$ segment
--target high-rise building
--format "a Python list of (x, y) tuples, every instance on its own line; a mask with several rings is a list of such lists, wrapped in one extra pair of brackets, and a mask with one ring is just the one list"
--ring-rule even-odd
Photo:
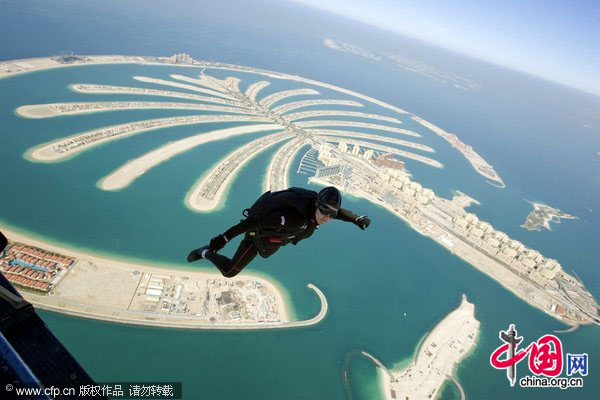
[(332, 152), (333, 146), (327, 143), (322, 143), (319, 148), (318, 153), (318, 160), (322, 161), (323, 163), (327, 165), (332, 157)]
[(365, 151), (362, 156), (363, 158), (369, 161), (370, 160), (374, 157), (373, 156), (374, 153), (372, 149), (369, 149)]

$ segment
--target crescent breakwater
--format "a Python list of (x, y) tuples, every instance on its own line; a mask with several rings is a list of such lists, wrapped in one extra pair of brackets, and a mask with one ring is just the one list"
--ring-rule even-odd
[[(266, 172), (265, 185), (272, 189), (283, 189), (288, 183), (290, 164), (302, 146), (309, 145), (318, 152), (318, 160), (324, 165), (310, 181), (319, 184), (334, 185), (345, 191), (384, 207), (405, 221), (418, 232), (431, 238), (498, 282), (520, 298), (551, 316), (572, 325), (579, 324), (599, 323), (597, 302), (583, 285), (564, 271), (556, 260), (546, 258), (538, 252), (494, 229), (490, 224), (436, 196), (432, 191), (411, 180), (401, 164), (391, 159), (385, 159), (379, 164), (370, 161), (375, 153), (390, 150), (384, 146), (372, 144), (365, 141), (353, 141), (351, 150), (340, 139), (338, 149), (330, 145), (331, 135), (321, 136), (306, 128), (324, 128), (334, 126), (348, 126), (418, 137), (419, 133), (393, 126), (346, 120), (321, 120), (294, 122), (281, 113), (275, 111), (277, 102), (296, 96), (317, 96), (319, 92), (310, 88), (286, 90), (270, 94), (258, 101), (257, 97), (268, 84), (262, 81), (251, 84), (245, 93), (240, 92), (238, 78), (217, 79), (203, 73), (206, 68), (220, 69), (253, 73), (276, 79), (286, 79), (326, 88), (356, 97), (409, 117), (447, 140), (466, 156), (481, 174), (504, 185), (496, 173), (473, 149), (459, 141), (457, 137), (426, 121), (403, 110), (367, 96), (328, 84), (290, 75), (220, 63), (198, 62), (192, 60), (187, 67), (203, 67), (199, 79), (170, 75), (174, 80), (182, 80), (186, 83), (143, 77), (137, 79), (146, 82), (186, 89), (193, 84), (204, 86), (199, 92), (212, 95), (211, 99), (231, 101), (251, 115), (207, 115), (142, 121), (97, 130), (43, 144), (27, 152), (27, 156), (38, 161), (63, 161), (91, 146), (142, 131), (183, 123), (187, 124), (224, 121), (258, 122), (276, 124), (294, 138), (276, 153)], [(216, 182), (195, 201), (214, 200), (217, 193), (225, 193), (237, 168), (230, 168), (231, 160), (225, 158), (206, 179)], [(8, 76), (15, 73), (59, 66), (60, 61), (35, 58), (32, 62), (0, 63), (0, 75)], [(81, 58), (81, 63), (130, 63), (172, 65), (174, 60), (164, 58), (130, 58), (117, 56)], [(426, 157), (394, 149), (394, 155), (425, 161), (437, 161)], [(17, 71), (6, 71), (16, 65)], [(338, 115), (343, 117), (345, 112), (339, 111)]]
[[(324, 319), (328, 311), (328, 303), (323, 293), (314, 284), (308, 284), (308, 288), (316, 293), (321, 303), (320, 311), (311, 319), (296, 321), (290, 320), (288, 306), (284, 303), (282, 291), (274, 282), (248, 274), (231, 279), (216, 274), (169, 268), (161, 268), (109, 259), (70, 250), (17, 233), (3, 229), (11, 242), (0, 258), (0, 270), (20, 291), (24, 298), (40, 309), (81, 317), (128, 324), (188, 329), (228, 330), (245, 329), (272, 329), (295, 328), (314, 325)], [(40, 276), (33, 275), (31, 266), (37, 266), (39, 271), (48, 270)]]
[[(444, 138), (461, 152), (469, 161), (477, 172), (499, 185), (499, 187), (504, 187), (502, 180), (490, 164), (474, 151), (471, 146), (465, 145), (455, 136), (446, 132), (425, 120), (400, 108), (371, 97), (333, 85), (302, 77), (273, 71), (223, 63), (195, 60), (188, 56), (185, 62), (179, 62), (175, 56), (169, 57), (149, 57), (114, 55), (96, 56), (82, 56), (78, 55), (69, 57), (38, 58), (8, 61), (0, 63), (0, 79), (6, 77), (44, 69), (59, 68), (91, 64), (138, 64), (161, 65), (174, 65), (191, 68), (211, 68), (254, 73), (273, 78), (292, 80), (326, 88), (356, 97), (398, 113), (408, 115), (416, 121), (427, 127)], [(263, 88), (270, 84), (266, 82), (260, 82), (254, 86), (255, 91), (251, 94), (255, 96)], [(216, 101), (234, 101), (223, 98)]]
[(505, 185), (501, 178), (491, 165), (484, 159), (469, 145), (464, 144), (456, 135), (451, 134), (431, 123), (417, 116), (413, 116), (412, 119), (422, 125), (431, 130), (447, 141), (460, 152), (465, 156), (477, 173), (494, 182), (494, 186), (501, 188), (505, 188)]

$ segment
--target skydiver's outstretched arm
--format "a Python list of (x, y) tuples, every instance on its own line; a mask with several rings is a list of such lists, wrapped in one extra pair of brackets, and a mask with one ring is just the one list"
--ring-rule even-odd
[(359, 216), (355, 214), (349, 210), (342, 208), (340, 208), (335, 218), (336, 219), (347, 222), (351, 222), (353, 223), (363, 230), (370, 225), (371, 221), (367, 216), (363, 215), (364, 216)]

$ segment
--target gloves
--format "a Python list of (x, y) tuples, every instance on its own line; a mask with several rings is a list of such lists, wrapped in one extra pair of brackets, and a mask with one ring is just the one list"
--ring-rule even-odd
[(368, 216), (359, 216), (354, 222), (355, 226), (356, 224), (360, 229), (364, 230), (370, 225), (371, 221)]
[(217, 252), (223, 248), (227, 242), (225, 235), (221, 234), (211, 239), (209, 246), (210, 251), (215, 252)]

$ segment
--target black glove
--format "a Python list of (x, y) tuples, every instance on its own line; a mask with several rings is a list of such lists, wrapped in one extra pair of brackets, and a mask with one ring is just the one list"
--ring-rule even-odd
[(209, 246), (210, 251), (215, 252), (217, 252), (223, 248), (227, 242), (227, 241), (224, 235), (222, 234), (221, 234), (211, 239)]
[(364, 230), (370, 225), (371, 221), (368, 216), (359, 216), (354, 222), (355, 226), (356, 224), (360, 229)]

